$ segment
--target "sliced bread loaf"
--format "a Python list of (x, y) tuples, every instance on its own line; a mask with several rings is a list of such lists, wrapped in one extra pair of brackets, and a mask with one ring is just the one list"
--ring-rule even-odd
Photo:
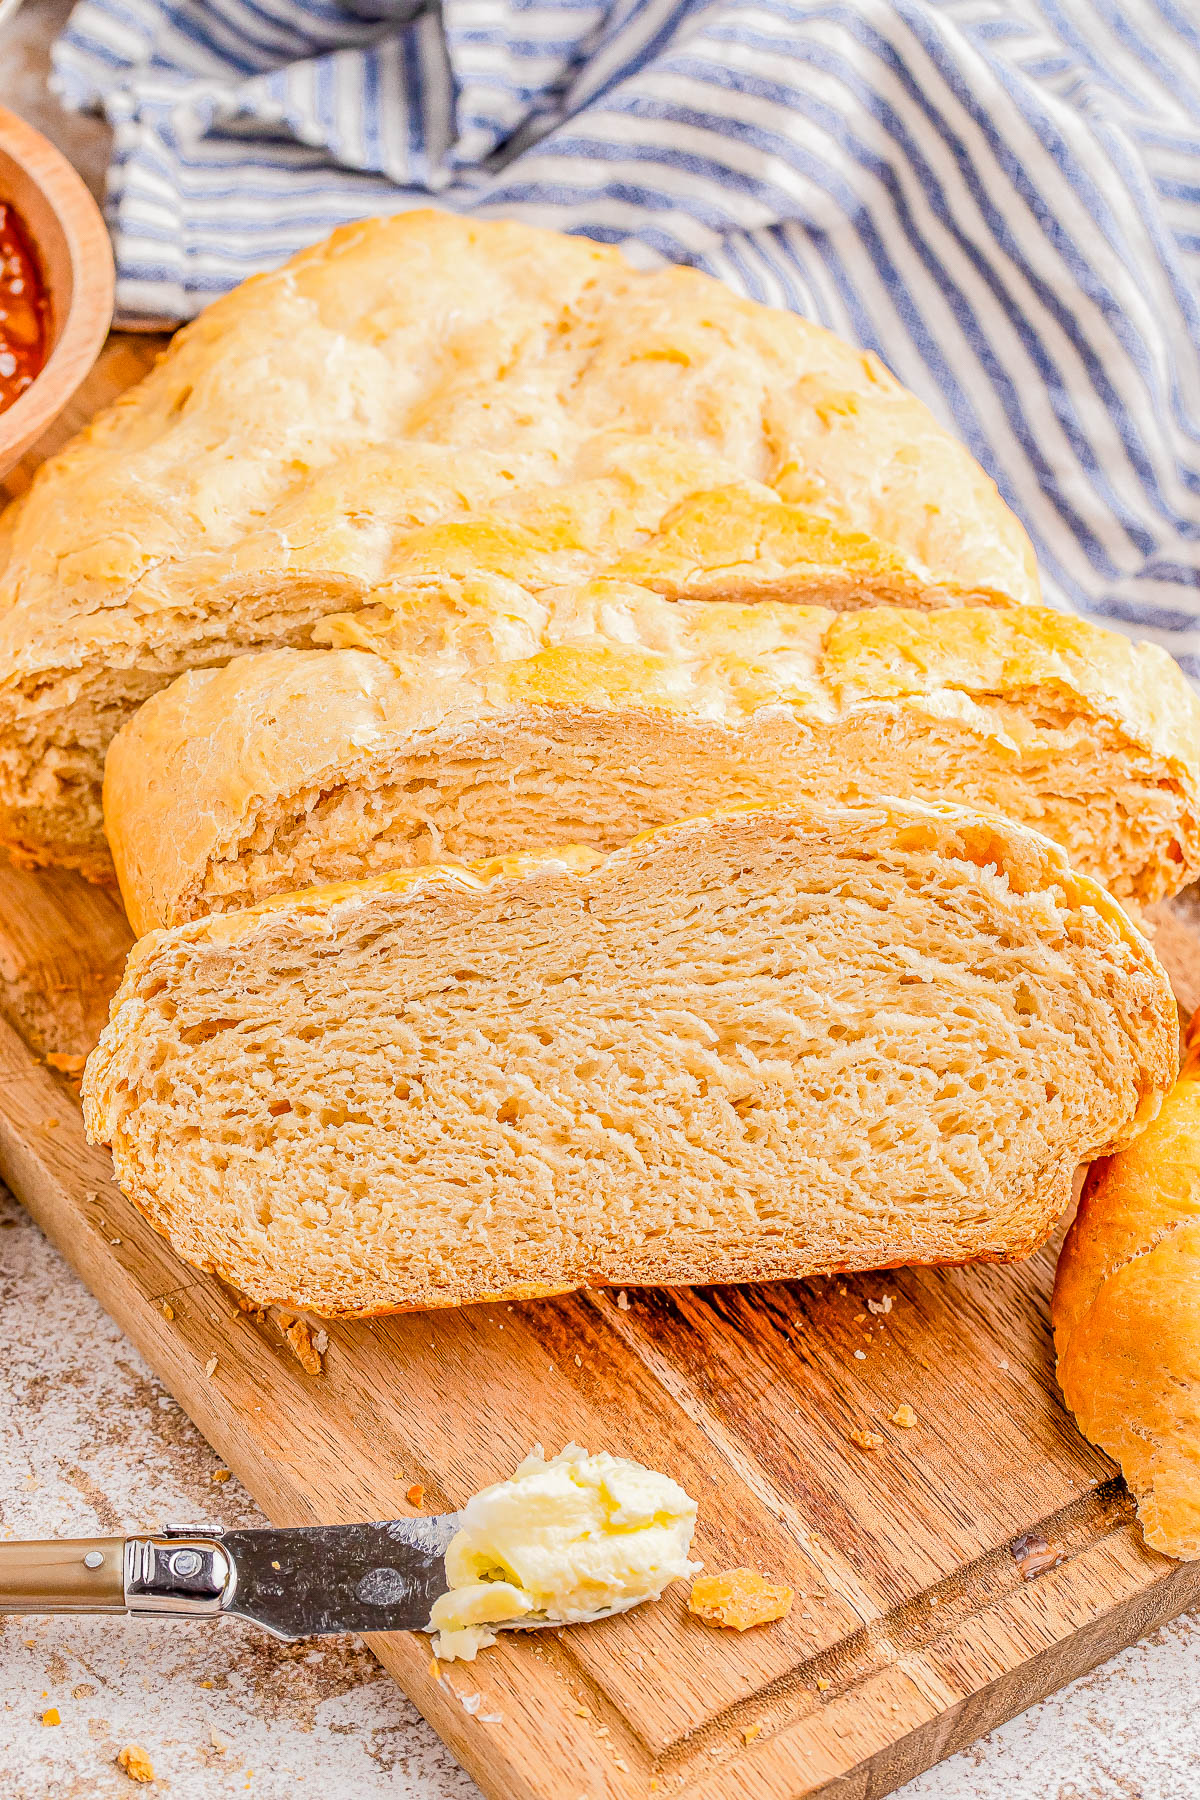
[(664, 468), (657, 507), (588, 491), (563, 516), (564, 550), (597, 513), (624, 524), (610, 541), (583, 530), (583, 551), (619, 559), (681, 499), (743, 484), (800, 512), (739, 523), (740, 544), (705, 504), (661, 546), (656, 580), (704, 588), (719, 559), (751, 567), (751, 582), (811, 592), (814, 580), (874, 592), (1024, 601), (1037, 598), (1032, 553), (1024, 533), (976, 462), (880, 364), (801, 318), (747, 302), (694, 270), (633, 271), (613, 248), (520, 225), (416, 211), (351, 226), (218, 301), (178, 336), (157, 368), (40, 471), (29, 493), (0, 519), (0, 839), (30, 858), (70, 863), (99, 878), (111, 872), (101, 832), (100, 783), (105, 745), (133, 708), (188, 667), (215, 665), (246, 649), (302, 643), (321, 615), (359, 605), (380, 585), (404, 576), (404, 541), (414, 528), (481, 509), (499, 513), (529, 488), (539, 535), (553, 509), (546, 490), (591, 482), (613, 435), (649, 444), (638, 494), (655, 493), (653, 463), (683, 452), (706, 465), (688, 475)]
[(131, 922), (139, 932), (306, 887), (450, 857), (475, 857), (572, 842), (614, 849), (643, 829), (731, 803), (903, 795), (954, 799), (1032, 824), (1067, 848), (1073, 865), (1139, 903), (1173, 892), (1200, 871), (1200, 702), (1167, 654), (1044, 609), (834, 612), (768, 603), (672, 602), (618, 583), (535, 596), (515, 588), (454, 594), (342, 622), (341, 636), (389, 653), (275, 651), (186, 676), (151, 700), (119, 734), (108, 754), (106, 824)]
[(763, 1280), (827, 1270), (1022, 1255), (1041, 1241), (1068, 1200), (1077, 1164), (1128, 1140), (1152, 1119), (1176, 1072), (1177, 1014), (1166, 974), (1120, 907), (1035, 832), (959, 808), (886, 801), (872, 806), (748, 810), (677, 823), (607, 856), (582, 847), (413, 872), (310, 891), (146, 936), (135, 948), (83, 1086), (88, 1132), (111, 1145), (120, 1186), (188, 1260), (219, 1273), (255, 1299), (346, 1315), (552, 1293), (585, 1284)]

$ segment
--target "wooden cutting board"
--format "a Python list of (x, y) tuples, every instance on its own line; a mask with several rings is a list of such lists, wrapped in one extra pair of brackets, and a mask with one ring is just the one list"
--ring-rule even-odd
[[(243, 1311), (230, 1291), (180, 1262), (111, 1184), (107, 1156), (85, 1144), (74, 1088), (43, 1059), (86, 1052), (98, 1033), (130, 939), (116, 896), (63, 875), (0, 870), (0, 1172), (273, 1520), (286, 1524), (406, 1515), (410, 1484), (424, 1488), (421, 1510), (447, 1510), (510, 1469), (536, 1439), (555, 1451), (572, 1438), (668, 1469), (701, 1503), (697, 1550), (710, 1570), (747, 1563), (791, 1584), (799, 1595), (787, 1622), (741, 1636), (712, 1630), (687, 1615), (682, 1587), (628, 1617), (571, 1632), (509, 1637), (474, 1663), (433, 1670), (426, 1638), (377, 1636), (371, 1646), (493, 1800), (626, 1800), (654, 1793), (691, 1800), (795, 1800), (819, 1794), (866, 1800), (894, 1787), (1200, 1598), (1200, 1564), (1176, 1565), (1145, 1548), (1114, 1465), (1080, 1438), (1056, 1394), (1047, 1317), (1054, 1247), (1018, 1265), (898, 1272), (738, 1289), (636, 1290), (331, 1326), (320, 1372), (303, 1369), (275, 1316)], [(1161, 916), (1157, 939), (1185, 1009), (1200, 1004), (1200, 906), (1185, 899)], [(142, 372), (156, 345), (114, 339), (76, 408), (73, 423)], [(903, 1431), (890, 1418), (907, 1401), (919, 1422)], [(863, 1450), (852, 1434), (868, 1431), (884, 1442)], [(18, 492), (33, 470), (28, 461), (9, 483)]]

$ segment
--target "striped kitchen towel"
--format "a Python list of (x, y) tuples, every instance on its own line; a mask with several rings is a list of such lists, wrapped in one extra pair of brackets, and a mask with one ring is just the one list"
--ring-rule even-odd
[(189, 317), (213, 295), (354, 217), (428, 204), (539, 223), (621, 244), (636, 262), (690, 262), (755, 298), (797, 310), (872, 348), (967, 441), (1033, 534), (1051, 598), (1165, 644), (1200, 679), (1200, 15), (1178, 0), (442, 0), (441, 9), (410, 0), (80, 0), (55, 51), (56, 85), (69, 106), (102, 109), (116, 128), (110, 199), (124, 319)]

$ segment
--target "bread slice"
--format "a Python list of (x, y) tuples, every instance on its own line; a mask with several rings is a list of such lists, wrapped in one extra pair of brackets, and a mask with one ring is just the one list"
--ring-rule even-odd
[[(99, 879), (111, 873), (101, 831), (100, 786), (105, 745), (137, 705), (188, 668), (214, 666), (247, 649), (305, 644), (315, 620), (363, 604), (381, 585), (408, 578), (403, 548), (411, 531), (482, 511), (503, 523), (516, 499), (516, 517), (543, 536), (558, 487), (580, 490), (560, 514), (564, 554), (600, 558), (555, 579), (578, 579), (635, 549), (687, 495), (700, 497), (687, 525), (669, 528), (654, 579), (725, 591), (716, 558), (749, 568), (754, 590), (828, 587), (1001, 601), (1037, 598), (1032, 552), (1024, 533), (974, 460), (878, 362), (801, 318), (750, 303), (691, 269), (634, 272), (613, 248), (512, 223), (415, 211), (346, 227), (272, 274), (246, 282), (181, 332), (158, 367), (41, 470), (29, 494), (0, 520), (0, 840), (32, 860), (66, 862)], [(722, 504), (703, 501), (747, 482), (772, 517), (727, 523)], [(643, 447), (629, 495), (620, 472), (602, 475), (614, 438)]]
[(1184, 1067), (1158, 1118), (1135, 1144), (1089, 1170), (1078, 1212), (1059, 1259), (1052, 1309), (1060, 1384), (1084, 1434), (1118, 1461), (1134, 1495), (1147, 1543), (1169, 1556), (1200, 1559), (1200, 1013), (1192, 1021)]
[(113, 741), (105, 782), (106, 824), (129, 916), (136, 932), (254, 903), (273, 894), (450, 857), (473, 858), (575, 841), (615, 849), (644, 828), (733, 803), (903, 794), (953, 799), (1030, 823), (1065, 846), (1074, 865), (1131, 901), (1148, 902), (1176, 889), (1200, 872), (1200, 702), (1168, 655), (1044, 609), (834, 612), (770, 603), (670, 602), (631, 586), (604, 582), (534, 597), (520, 589), (457, 592), (342, 623), (341, 641), (372, 644), (389, 658), (353, 650), (266, 653), (181, 679), (146, 705)]
[(120, 1186), (186, 1258), (227, 1278), (253, 1298), (341, 1316), (553, 1293), (586, 1284), (748, 1281), (896, 1264), (1021, 1256), (1041, 1241), (1068, 1200), (1076, 1164), (1127, 1141), (1152, 1119), (1176, 1072), (1177, 1017), (1166, 974), (1120, 907), (1035, 832), (958, 808), (888, 800), (870, 806), (751, 809), (673, 824), (608, 855), (578, 846), (313, 890), (145, 936), (135, 948), (83, 1086), (88, 1133), (111, 1144)]

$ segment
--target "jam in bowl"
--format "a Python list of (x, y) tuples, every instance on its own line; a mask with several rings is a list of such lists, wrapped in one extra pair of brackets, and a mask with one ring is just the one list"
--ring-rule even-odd
[(105, 224), (88, 189), (58, 150), (22, 118), (0, 105), (0, 484), (0, 502), (23, 491), (32, 470), (22, 470), (6, 479), (28, 453), (35, 450), (67, 406), (100, 352), (113, 311), (113, 261)]
[(0, 198), (0, 414), (12, 405), (30, 386), (43, 367), (48, 355), (49, 319), (48, 295), (29, 235), (16, 207)]

